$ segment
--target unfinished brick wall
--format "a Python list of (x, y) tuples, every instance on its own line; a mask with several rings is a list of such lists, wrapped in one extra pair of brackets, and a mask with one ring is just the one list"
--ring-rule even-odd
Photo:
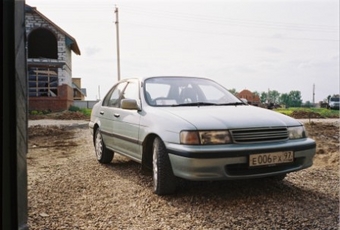
[[(68, 43), (70, 39), (68, 34), (49, 19), (38, 11), (35, 7), (26, 6), (25, 19), (25, 24), (27, 45), (30, 45), (30, 38), (39, 40), (39, 36), (36, 34), (45, 34), (44, 30), (48, 31), (48, 34), (52, 34), (52, 39), (56, 38), (56, 43), (57, 57), (44, 57), (40, 58), (40, 56), (36, 55), (27, 58), (27, 66), (43, 68), (54, 67), (58, 69), (58, 96), (54, 97), (29, 97), (29, 110), (46, 111), (44, 110), (58, 111), (67, 110), (73, 102), (72, 73), (72, 68), (71, 49)], [(30, 35), (35, 33), (35, 36), (30, 37)], [(37, 44), (36, 42), (31, 44)], [(37, 31), (41, 32), (36, 33)]]

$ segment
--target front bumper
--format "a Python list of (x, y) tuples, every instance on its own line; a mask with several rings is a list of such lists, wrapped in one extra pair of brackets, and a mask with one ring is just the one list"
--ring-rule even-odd
[[(211, 146), (185, 146), (169, 144), (167, 147), (169, 151), (169, 156), (174, 174), (175, 176), (186, 179), (199, 181), (214, 180), (225, 180), (242, 179), (266, 177), (297, 171), (312, 166), (315, 153), (316, 145), (312, 139), (307, 138), (303, 140), (296, 140), (283, 143), (256, 145), (231, 145), (227, 147), (220, 146), (218, 150)], [(259, 167), (249, 167), (249, 155), (259, 153), (279, 152), (280, 151), (294, 151), (294, 162), (290, 163)]]
[(330, 108), (333, 109), (339, 109), (339, 104), (334, 104), (330, 105)]

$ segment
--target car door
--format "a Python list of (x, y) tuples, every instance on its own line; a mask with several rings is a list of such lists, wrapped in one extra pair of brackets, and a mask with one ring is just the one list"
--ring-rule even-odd
[(120, 99), (127, 84), (127, 82), (123, 82), (114, 86), (108, 93), (105, 97), (101, 108), (99, 112), (100, 126), (101, 131), (104, 142), (107, 148), (112, 149), (114, 149), (115, 145), (114, 126), (114, 119), (115, 121), (114, 113), (116, 108), (119, 107), (120, 103)]
[[(113, 108), (113, 118), (114, 116), (113, 125), (113, 130), (115, 142), (114, 150), (122, 154), (127, 155), (137, 161), (141, 161), (141, 155), (139, 154), (140, 150), (139, 133), (140, 118), (140, 114), (138, 110), (122, 109), (120, 106)], [(140, 106), (140, 99), (139, 84), (137, 80), (130, 80), (125, 88), (120, 100), (125, 99), (135, 99)]]

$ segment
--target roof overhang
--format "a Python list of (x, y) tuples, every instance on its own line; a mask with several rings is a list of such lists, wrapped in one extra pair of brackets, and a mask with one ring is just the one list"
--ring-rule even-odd
[(65, 35), (66, 39), (65, 40), (66, 44), (75, 54), (80, 55), (81, 55), (81, 53), (75, 38), (74, 38), (49, 19), (44, 15), (38, 11), (36, 7), (32, 7), (26, 4), (25, 7), (25, 12), (34, 13), (38, 14), (38, 15), (49, 23), (54, 27), (61, 33)]

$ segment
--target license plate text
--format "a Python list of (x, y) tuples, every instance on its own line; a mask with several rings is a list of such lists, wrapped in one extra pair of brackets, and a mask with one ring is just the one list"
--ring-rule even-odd
[(250, 167), (257, 166), (271, 165), (278, 164), (293, 162), (294, 160), (294, 155), (292, 151), (286, 151), (282, 152), (269, 153), (257, 154), (253, 154), (249, 156), (249, 165)]

